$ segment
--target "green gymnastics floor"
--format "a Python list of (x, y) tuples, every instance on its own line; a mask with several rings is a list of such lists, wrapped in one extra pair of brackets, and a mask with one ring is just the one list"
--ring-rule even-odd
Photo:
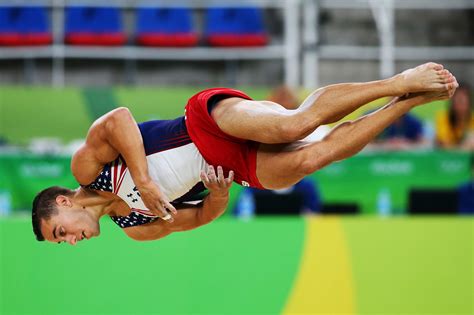
[(227, 216), (209, 225), (193, 231), (176, 234), (159, 241), (141, 243), (130, 240), (108, 219), (102, 220), (102, 237), (71, 246), (41, 243), (34, 240), (29, 219), (22, 217), (0, 219), (0, 314), (256, 314), (474, 314), (474, 266), (473, 261), (474, 219), (466, 217), (403, 217), (383, 218), (365, 217), (259, 218), (246, 223)]

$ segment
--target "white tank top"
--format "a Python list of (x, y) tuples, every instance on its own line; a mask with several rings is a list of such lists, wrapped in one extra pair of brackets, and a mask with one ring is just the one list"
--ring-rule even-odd
[[(170, 201), (176, 200), (186, 194), (197, 184), (201, 181), (200, 176), (201, 170), (207, 170), (208, 165), (193, 143), (153, 154), (147, 156), (149, 174), (152, 179)], [(122, 159), (118, 159), (111, 167), (112, 181), (112, 191), (127, 203), (132, 209), (147, 210), (134, 183), (129, 170)]]

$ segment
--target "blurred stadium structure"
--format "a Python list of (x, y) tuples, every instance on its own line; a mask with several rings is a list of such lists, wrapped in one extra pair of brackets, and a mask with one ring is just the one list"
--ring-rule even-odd
[[(4, 5), (39, 5), (48, 7), (53, 45), (23, 48), (0, 48), (1, 70), (0, 83), (7, 84), (51, 82), (53, 86), (100, 84), (151, 84), (172, 85), (176, 84), (225, 85), (245, 84), (274, 85), (283, 82), (293, 87), (302, 85), (311, 89), (317, 86), (344, 81), (366, 81), (389, 76), (414, 64), (429, 60), (445, 63), (462, 81), (472, 81), (474, 53), (473, 18), (474, 1), (469, 0), (397, 0), (359, 1), (341, 0), (308, 0), (304, 1), (290, 0), (196, 1), (160, 1), (158, 6), (167, 8), (185, 7), (192, 8), (193, 28), (199, 34), (203, 33), (205, 22), (205, 9), (211, 5), (238, 7), (257, 6), (263, 8), (266, 30), (270, 36), (269, 44), (261, 47), (228, 49), (200, 44), (186, 49), (141, 47), (134, 45), (136, 9), (157, 6), (155, 1), (58, 1), (38, 0), (28, 1), (0, 1)], [(119, 8), (128, 44), (118, 47), (86, 47), (64, 45), (65, 7), (89, 5)]]
[[(173, 118), (182, 115), (187, 98), (203, 88), (219, 85), (241, 88), (255, 99), (265, 99), (271, 88), (282, 83), (300, 90), (303, 97), (310, 91), (326, 84), (380, 79), (429, 60), (443, 63), (456, 77), (474, 87), (474, 0), (155, 0), (134, 1), (130, 0), (0, 0), (0, 314), (153, 314), (249, 314), (377, 314), (473, 314), (474, 310), (474, 221), (472, 216), (457, 216), (457, 187), (473, 180), (472, 151), (437, 149), (434, 144), (435, 117), (449, 102), (435, 102), (412, 111), (423, 123), (427, 145), (416, 149), (389, 152), (368, 150), (350, 159), (329, 166), (309, 178), (318, 182), (325, 206), (356, 205), (360, 216), (262, 217), (242, 223), (227, 215), (207, 227), (146, 244), (129, 241), (109, 220), (101, 220), (102, 237), (72, 249), (35, 242), (28, 217), (22, 217), (37, 191), (55, 184), (75, 188), (77, 184), (69, 171), (70, 156), (82, 142), (93, 119), (118, 106), (128, 106), (138, 121)], [(84, 38), (65, 40), (68, 7), (89, 7), (114, 8), (121, 22), (108, 46), (80, 45)], [(137, 38), (139, 8), (187, 8), (192, 20), (188, 35), (154, 48)], [(232, 45), (227, 38), (209, 41), (207, 30), (208, 7), (256, 8), (263, 22), (249, 42)], [(19, 8), (42, 7), (45, 19), (34, 45), (21, 46), (2, 16), (2, 10), (14, 8), (12, 20), (20, 17)], [(384, 103), (381, 99), (347, 117), (352, 119)], [(231, 192), (230, 210), (242, 187), (234, 185)], [(138, 265), (147, 267), (146, 276), (137, 275), (132, 269)], [(170, 40), (167, 36), (149, 37), (147, 42)], [(144, 294), (160, 298), (143, 303)], [(403, 214), (435, 214), (443, 216), (415, 216)]]
[[(387, 77), (404, 68), (429, 60), (443, 62), (457, 77), (459, 81), (474, 82), (474, 0), (418, 0), (300, 1), (296, 0), (188, 1), (46, 1), (0, 1), (0, 8), (3, 18), (0, 28), (0, 72), (2, 119), (1, 137), (8, 146), (3, 146), (2, 151), (14, 151), (15, 145), (28, 145), (29, 151), (41, 156), (45, 154), (64, 155), (64, 164), (80, 143), (91, 121), (117, 106), (129, 105), (139, 121), (158, 117), (169, 118), (180, 115), (187, 98), (201, 88), (218, 85), (241, 86), (255, 98), (265, 98), (269, 87), (283, 83), (309, 91), (323, 84), (377, 79)], [(315, 175), (322, 184), (326, 200), (341, 201), (340, 184), (334, 185), (334, 176), (351, 176), (361, 169), (361, 181), (365, 172), (373, 172), (374, 179), (388, 172), (401, 178), (391, 182), (392, 196), (395, 200), (391, 206), (401, 213), (406, 211), (410, 186), (452, 186), (469, 179), (469, 154), (464, 152), (438, 153), (425, 152), (424, 158), (406, 151), (398, 157), (382, 154), (373, 158), (355, 157), (353, 161), (362, 161), (360, 166), (346, 167), (353, 162), (345, 161)], [(437, 111), (443, 109), (445, 102), (438, 102), (432, 105), (417, 108), (415, 114), (423, 121), (427, 145), (422, 149), (431, 150), (434, 140), (434, 119)], [(362, 212), (374, 213), (382, 177), (369, 190), (356, 196), (342, 194), (347, 198), (362, 205)], [(25, 208), (37, 187), (33, 186), (29, 193), (13, 194), (13, 208)], [(441, 175), (432, 180), (429, 168), (424, 169), (418, 160), (431, 157)], [(17, 84), (44, 86), (26, 91)], [(64, 105), (73, 118), (60, 115)], [(54, 117), (55, 127), (43, 128)], [(169, 86), (158, 90), (139, 86)], [(134, 89), (113, 87), (126, 83)], [(51, 116), (27, 114), (38, 111)], [(18, 121), (29, 127), (18, 128)], [(177, 90), (175, 86), (191, 86)], [(361, 115), (361, 111), (349, 117)]]

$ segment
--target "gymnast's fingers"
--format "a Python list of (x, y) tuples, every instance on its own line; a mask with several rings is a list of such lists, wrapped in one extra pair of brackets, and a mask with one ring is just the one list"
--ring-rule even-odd
[(218, 166), (217, 169), (217, 180), (219, 184), (224, 185), (225, 183), (225, 179), (223, 169), (221, 166)]
[(203, 182), (205, 187), (208, 188), (209, 184), (209, 179), (205, 171), (201, 170), (200, 175), (200, 177), (202, 181)]
[(231, 185), (234, 179), (234, 173), (231, 169), (231, 171), (229, 171), (229, 175), (228, 178), (225, 179), (226, 184), (229, 186)]
[(169, 201), (165, 200), (164, 200), (163, 204), (165, 208), (169, 211), (174, 214), (177, 214), (177, 210), (176, 209)]
[(161, 213), (161, 219), (166, 220), (164, 221), (170, 222), (170, 223), (174, 221), (174, 220), (170, 213), (169, 214), (164, 203), (163, 203), (158, 206), (160, 207), (158, 207)]
[(208, 171), (208, 175), (207, 173), (210, 182), (216, 182), (217, 180), (215, 171), (213, 166), (211, 165), (209, 165)]

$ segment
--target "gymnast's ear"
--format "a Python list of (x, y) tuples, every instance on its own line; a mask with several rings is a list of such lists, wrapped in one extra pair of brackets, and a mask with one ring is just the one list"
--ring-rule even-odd
[(72, 202), (69, 196), (61, 195), (61, 194), (56, 197), (56, 204), (61, 206), (72, 207)]

